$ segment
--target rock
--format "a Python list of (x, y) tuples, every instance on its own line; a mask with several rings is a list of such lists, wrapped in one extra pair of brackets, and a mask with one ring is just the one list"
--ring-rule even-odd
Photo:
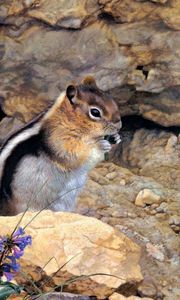
[[(135, 135), (138, 133), (138, 139), (134, 142), (133, 134), (127, 143), (123, 140), (127, 146), (121, 151), (117, 149), (117, 156), (115, 161), (121, 163), (120, 167), (110, 162), (103, 163), (96, 167), (92, 172), (85, 188), (79, 199), (77, 211), (96, 217), (104, 221), (118, 229), (141, 245), (142, 249), (141, 261), (142, 271), (145, 277), (148, 277), (153, 284), (148, 283), (143, 281), (139, 287), (143, 297), (157, 298), (162, 299), (178, 299), (177, 286), (178, 286), (179, 244), (178, 229), (176, 223), (178, 223), (178, 217), (173, 222), (173, 216), (178, 216), (179, 208), (179, 185), (174, 183), (178, 174), (179, 155), (178, 144), (171, 142), (172, 150), (165, 155), (164, 153), (167, 142), (174, 134), (160, 130), (150, 130), (144, 129), (139, 132), (135, 131)], [(147, 189), (156, 193), (161, 197), (162, 203), (153, 203), (150, 207), (148, 204), (145, 208), (136, 206), (134, 202), (139, 192), (145, 189)], [(174, 173), (174, 180), (171, 180), (171, 175), (165, 171), (163, 166), (168, 162), (172, 174)], [(100, 177), (104, 177), (108, 180), (106, 185), (101, 185)], [(107, 175), (112, 172), (116, 172), (114, 179), (108, 179)], [(169, 285), (172, 285), (172, 289), (171, 298), (169, 298)], [(119, 184), (123, 179), (126, 184), (124, 185)], [(148, 165), (148, 172), (143, 171)], [(126, 297), (134, 294), (137, 292), (127, 294)], [(167, 273), (170, 274), (167, 279)], [(124, 288), (122, 294), (124, 295)]]
[(32, 17), (36, 19), (44, 22), (53, 26), (58, 26), (61, 28), (67, 28), (78, 29), (85, 25), (94, 20), (98, 10), (98, 2), (93, 0), (89, 2), (87, 1), (83, 2), (79, 0), (71, 0), (71, 2), (54, 0), (52, 1), (45, 0), (41, 0), (38, 5), (38, 9), (36, 5), (28, 11), (28, 16)]
[(174, 232), (178, 234), (180, 231), (180, 216), (174, 215), (170, 217), (169, 222), (170, 225)]
[(172, 215), (169, 221), (170, 226), (171, 225), (175, 224), (176, 225), (180, 225), (180, 216), (174, 215), (173, 217)]
[(169, 207), (167, 203), (166, 202), (162, 202), (156, 209), (157, 212), (160, 213), (168, 213)]
[(142, 207), (145, 207), (146, 203), (145, 205), (145, 201), (144, 203), (143, 200), (141, 193), (142, 195), (142, 191), (140, 191), (135, 200), (135, 205)]
[(164, 261), (164, 255), (162, 251), (161, 252), (159, 248), (158, 250), (158, 247), (151, 244), (152, 243), (148, 243), (147, 242), (146, 247), (148, 254), (149, 255), (160, 261)]
[(161, 198), (159, 195), (158, 195), (153, 191), (149, 189), (143, 189), (145, 190), (141, 190), (138, 194), (135, 200), (135, 205), (144, 207), (146, 204), (150, 204), (150, 205), (155, 203), (159, 203)]
[[(136, 173), (143, 176), (147, 176), (152, 178), (164, 186), (170, 189), (180, 190), (179, 184), (180, 180), (180, 154), (180, 145), (179, 132), (178, 130), (173, 132), (153, 129), (147, 129), (143, 128), (135, 131), (131, 138), (126, 141), (126, 137), (124, 137), (123, 142), (116, 150), (115, 157), (114, 161), (121, 162), (121, 165), (125, 165), (127, 166)], [(158, 190), (155, 192), (163, 198), (163, 194)]]
[[(168, 0), (140, 1), (126, 0), (122, 1), (108, 0), (63, 1), (53, 0), (31, 0), (10, 1), (6, 0), (1, 4), (0, 13), (1, 29), (0, 52), (0, 79), (1, 85), (0, 96), (5, 96), (5, 102), (22, 94), (21, 100), (23, 105), (14, 106), (11, 111), (23, 110), (22, 114), (25, 120), (32, 118), (32, 110), (27, 117), (23, 97), (28, 98), (30, 94), (36, 95), (45, 94), (48, 99), (55, 99), (71, 80), (78, 80), (88, 73), (95, 76), (100, 87), (108, 92), (118, 102), (122, 115), (139, 115), (165, 126), (180, 126), (180, 116), (179, 85), (180, 81), (178, 57), (179, 41), (179, 15), (180, 5), (178, 0)], [(27, 101), (35, 108), (33, 113), (37, 114), (38, 106), (35, 96), (33, 101)], [(44, 100), (44, 105), (48, 106), (48, 101)]]
[[(45, 293), (41, 296), (38, 297), (39, 300), (90, 300), (90, 297), (86, 296), (78, 295), (69, 293), (57, 292), (51, 293)], [(22, 294), (18, 296), (14, 295), (11, 296), (7, 299), (14, 300), (22, 300), (22, 297), (24, 296), (24, 298), (27, 297), (27, 294), (22, 295), (24, 294), (20, 293)], [(31, 299), (33, 300), (37, 299), (37, 296), (32, 296)]]
[[(105, 164), (101, 164), (94, 170), (89, 175), (90, 179), (86, 187), (82, 193), (80, 197), (79, 205), (86, 203), (89, 207), (93, 205), (98, 205), (102, 200), (109, 204), (108, 200), (112, 201), (113, 205), (118, 204), (116, 203), (123, 205), (124, 213), (127, 209), (126, 208), (128, 202), (133, 203), (138, 195), (141, 191), (145, 190), (145, 196), (147, 196), (154, 201), (158, 199), (159, 195), (163, 195), (164, 199), (168, 199), (166, 198), (168, 191), (165, 191), (164, 187), (156, 182), (152, 179), (135, 175), (129, 170), (125, 168), (118, 166), (111, 164), (113, 163), (107, 163)], [(114, 175), (116, 172), (116, 177), (113, 179), (108, 179), (110, 172), (112, 166), (114, 166)], [(95, 201), (95, 203), (92, 199), (92, 194)], [(173, 197), (173, 192), (170, 196)], [(133, 207), (132, 213), (135, 208)], [(157, 192), (157, 197), (155, 196)], [(150, 202), (147, 200), (148, 204)], [(154, 191), (156, 192), (154, 195)], [(155, 203), (159, 206), (159, 204)]]
[(20, 93), (19, 94), (12, 97), (10, 96), (6, 98), (6, 101), (2, 101), (2, 108), (3, 110), (7, 115), (22, 121), (22, 122), (27, 123), (39, 114), (50, 105), (53, 101), (46, 97), (48, 96), (44, 94), (40, 94), (36, 95), (32, 93), (27, 93), (26, 91), (26, 94)]
[(126, 297), (122, 295), (117, 293), (113, 293), (109, 298), (109, 300), (141, 300), (139, 299), (144, 300), (154, 300), (151, 298), (146, 298), (148, 297), (142, 298), (134, 296)]
[(27, 293), (23, 291), (23, 293), (22, 291), (20, 295), (12, 295), (7, 298), (10, 300), (21, 300), (27, 296)]
[(110, 172), (112, 173), (108, 173), (106, 176), (106, 178), (108, 178), (110, 180), (116, 179), (114, 178), (118, 175), (117, 174), (116, 172)]
[[(133, 95), (133, 100), (129, 100), (134, 103), (133, 104), (133, 109), (131, 113), (140, 115), (144, 117), (146, 119), (154, 121), (154, 122), (166, 127), (171, 126), (179, 126), (180, 108), (180, 99), (179, 97), (180, 93), (180, 89), (178, 86), (176, 87), (163, 90), (161, 93), (154, 94), (153, 91), (152, 92), (142, 96), (142, 93), (136, 91)], [(172, 111), (172, 109), (175, 104), (175, 110)], [(171, 110), (171, 115), (169, 115), (169, 110), (170, 112)], [(175, 118), (176, 116), (177, 120), (175, 122)]]
[(168, 154), (173, 152), (175, 148), (178, 143), (178, 140), (177, 136), (173, 135), (168, 139), (165, 149), (165, 152)]
[(157, 289), (155, 285), (156, 284), (152, 284), (154, 283), (150, 281), (145, 278), (143, 282), (138, 288), (138, 295), (140, 295), (142, 297), (147, 297), (152, 298), (154, 299), (157, 295), (158, 294)]
[(40, 300), (90, 300), (91, 298), (87, 296), (77, 295), (69, 293), (48, 293), (44, 295), (43, 295), (38, 298)]
[[(110, 226), (95, 219), (71, 213), (56, 213), (49, 211), (44, 211), (38, 215), (26, 229), (27, 233), (32, 235), (33, 244), (26, 250), (22, 260), (22, 270), (26, 270), (26, 272), (32, 274), (28, 269), (33, 266), (40, 267), (44, 269), (48, 276), (52, 276), (53, 282), (58, 285), (74, 276), (90, 276), (85, 280), (80, 279), (70, 284), (66, 287), (66, 291), (72, 292), (73, 290), (80, 294), (92, 296), (96, 296), (101, 299), (107, 297), (115, 289), (127, 282), (132, 281), (138, 282), (142, 280), (142, 277), (138, 263), (140, 256), (140, 251), (139, 247), (123, 234), (117, 232)], [(17, 223), (17, 219), (21, 218), (21, 215), (13, 217), (0, 217), (1, 234), (10, 233)], [(37, 213), (27, 212), (23, 218), (21, 226), (27, 224)], [(98, 273), (103, 273), (108, 275), (100, 275), (92, 276)], [(17, 277), (16, 280), (21, 283), (23, 280)], [(59, 267), (64, 266), (62, 270)]]
[(1, 121), (0, 132), (0, 145), (12, 134), (22, 127), (25, 124), (22, 121), (17, 118), (7, 117), (6, 117)]
[[(167, 12), (169, 12), (169, 20), (170, 18), (173, 25), (174, 23), (174, 28), (178, 28), (176, 27), (176, 23), (179, 29), (179, 21), (175, 16), (175, 20), (172, 20), (172, 16), (174, 12), (177, 17), (177, 14), (180, 8), (178, 1), (170, 1), (172, 6), (168, 11), (166, 4), (167, 0), (160, 0), (141, 2), (137, 1), (137, 2), (129, 0), (122, 1), (118, 2), (115, 0), (107, 1), (109, 0), (100, 0), (99, 3), (103, 5), (103, 12), (112, 15), (117, 23), (128, 23), (137, 22), (145, 18), (149, 20), (153, 20), (161, 18), (166, 24), (168, 23), (166, 20), (167, 16)], [(176, 6), (177, 12), (176, 10), (176, 14), (174, 10)], [(156, 2), (156, 6), (154, 3), (152, 2)], [(171, 27), (170, 23), (169, 26)]]

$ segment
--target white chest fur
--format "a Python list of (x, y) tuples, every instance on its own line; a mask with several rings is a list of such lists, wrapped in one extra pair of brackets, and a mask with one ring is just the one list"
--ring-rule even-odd
[(38, 157), (26, 156), (21, 162), (17, 170), (13, 183), (13, 189), (15, 198), (18, 199), (18, 209), (21, 211), (25, 210), (28, 205), (28, 209), (38, 209), (49, 208), (58, 211), (60, 210), (63, 211), (73, 210), (75, 206), (76, 198), (86, 181), (89, 167), (85, 166), (70, 172), (65, 172), (59, 169), (46, 158), (42, 156), (37, 158)]

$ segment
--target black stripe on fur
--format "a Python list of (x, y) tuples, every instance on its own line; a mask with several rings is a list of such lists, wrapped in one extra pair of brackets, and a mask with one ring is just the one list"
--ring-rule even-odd
[(45, 112), (44, 112), (40, 114), (24, 126), (18, 130), (14, 133), (6, 140), (5, 141), (2, 145), (0, 149), (0, 153), (4, 150), (8, 143), (10, 142), (17, 136), (24, 131), (31, 128), (44, 116)]
[[(22, 141), (15, 147), (6, 160), (3, 170), (2, 175), (0, 187), (0, 201), (3, 202), (11, 198), (12, 196), (12, 185), (13, 179), (16, 173), (17, 168), (21, 160), (25, 157), (30, 155), (33, 156), (39, 156), (39, 154), (43, 152), (47, 155), (49, 156), (53, 156), (48, 146), (45, 142), (44, 133), (42, 129), (38, 134), (34, 135), (23, 141)], [(27, 166), (28, 169), (32, 166)]]

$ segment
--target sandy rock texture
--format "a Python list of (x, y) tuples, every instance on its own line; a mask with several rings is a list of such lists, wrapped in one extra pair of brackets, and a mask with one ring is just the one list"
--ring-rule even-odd
[[(58, 286), (70, 280), (69, 286), (65, 285), (66, 290), (84, 295), (95, 296), (101, 299), (105, 298), (122, 285), (132, 282), (137, 283), (141, 281), (142, 277), (139, 264), (140, 254), (140, 248), (122, 233), (118, 232), (112, 227), (94, 218), (79, 215), (70, 213), (55, 213), (51, 211), (43, 211), (26, 227), (26, 232), (32, 236), (33, 244), (27, 249), (22, 261), (22, 271), (26, 272), (27, 276), (36, 273), (34, 280), (40, 279), (36, 270), (42, 268), (48, 276), (52, 276), (50, 283)], [(12, 231), (21, 215), (13, 217), (0, 217), (0, 223), (1, 233), (2, 235)], [(34, 217), (36, 213), (28, 212), (23, 218), (21, 226), (25, 225)], [(27, 281), (20, 273), (18, 282), (23, 283)], [(77, 276), (85, 276), (73, 282), (73, 279)], [(46, 284), (41, 289), (45, 290)], [(93, 275), (87, 278), (86, 275)]]
[(152, 300), (152, 298), (146, 298), (148, 297), (143, 298), (145, 297), (142, 298), (134, 296), (126, 297), (117, 293), (113, 293), (109, 298), (109, 300), (141, 300), (139, 299), (144, 300)]
[(179, 171), (180, 145), (179, 134), (168, 131), (153, 129), (152, 130), (143, 128), (134, 132), (125, 132), (122, 144), (117, 147), (114, 151), (113, 158), (116, 163), (108, 162), (100, 164), (97, 168), (92, 171), (86, 186), (79, 200), (78, 211), (84, 214), (95, 216), (100, 219), (118, 228), (135, 241), (142, 247), (141, 265), (144, 279), (138, 288), (138, 295), (155, 299), (177, 300), (179, 297), (178, 287), (179, 283), (179, 254), (180, 240), (178, 235), (180, 228), (180, 206)]
[[(113, 0), (72, 0), (68, 1), (62, 0), (24, 0), (12, 1), (4, 0), (0, 7), (0, 95), (3, 99), (2, 106), (8, 116), (14, 115), (20, 106), (21, 116), (26, 120), (30, 118), (45, 106), (59, 94), (71, 80), (82, 78), (87, 72), (95, 76), (99, 86), (110, 93), (119, 103), (122, 115), (128, 115), (133, 114), (142, 116), (165, 126), (180, 125), (180, 103), (179, 94), (180, 72), (179, 67), (180, 21), (179, 17), (180, 11), (180, 0), (165, 0), (143, 1), (125, 0), (121, 1)], [(35, 98), (40, 94), (44, 94), (44, 101), (42, 105)], [(27, 106), (31, 108), (27, 117)], [(17, 106), (17, 97), (19, 97), (19, 103)]]
[(130, 136), (131, 133), (126, 132), (127, 136), (122, 137), (123, 142), (114, 152), (114, 158), (115, 162), (120, 164), (131, 169), (135, 173), (142, 176), (151, 177), (159, 183), (170, 190), (180, 190), (180, 133), (180, 129), (177, 129), (176, 132), (171, 132), (171, 129), (166, 131), (161, 129), (149, 129), (144, 128), (135, 131), (133, 135)]

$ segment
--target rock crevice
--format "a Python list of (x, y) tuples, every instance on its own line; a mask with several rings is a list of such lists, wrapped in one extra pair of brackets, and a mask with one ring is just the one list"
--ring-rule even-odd
[(100, 87), (105, 90), (109, 91), (119, 104), (122, 115), (136, 114), (165, 126), (180, 126), (179, 87), (180, 82), (179, 57), (179, 51), (180, 35), (178, 31), (180, 25), (178, 15), (180, 4), (178, 0), (164, 1), (134, 1), (130, 0), (116, 1), (99, 1), (95, 0), (85, 1), (51, 1), (45, 0), (35, 1), (16, 1), (10, 2), (6, 0), (1, 4), (0, 13), (0, 95), (8, 102), (10, 98), (20, 94), (27, 99), (30, 92), (36, 95), (40, 93), (45, 93), (48, 99), (55, 98), (65, 87), (69, 81), (81, 78), (88, 73), (95, 76)]

